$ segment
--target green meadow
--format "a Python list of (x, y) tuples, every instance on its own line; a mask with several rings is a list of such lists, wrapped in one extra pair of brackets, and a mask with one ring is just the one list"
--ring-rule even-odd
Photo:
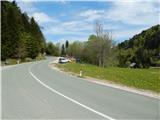
[(93, 65), (87, 64), (86, 64), (69, 63), (65, 64), (57, 64), (56, 66), (65, 71), (72, 72), (79, 74), (81, 70), (83, 73), (83, 77), (91, 77), (96, 78), (102, 80), (110, 81), (111, 82), (120, 84), (131, 87), (140, 89), (149, 90), (158, 93), (160, 92), (160, 69), (156, 68), (144, 69), (136, 69), (126, 68), (112, 67), (104, 68)]

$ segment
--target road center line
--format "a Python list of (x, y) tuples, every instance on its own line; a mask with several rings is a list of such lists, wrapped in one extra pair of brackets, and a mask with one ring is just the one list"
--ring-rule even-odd
[(63, 97), (76, 104), (84, 108), (97, 114), (101, 116), (110, 120), (116, 120), (114, 119), (109, 116), (95, 110), (77, 101), (61, 93), (50, 87), (44, 83), (34, 75), (31, 71), (31, 69), (33, 65), (31, 65), (28, 69), (29, 72), (34, 79), (42, 85), (51, 91)]

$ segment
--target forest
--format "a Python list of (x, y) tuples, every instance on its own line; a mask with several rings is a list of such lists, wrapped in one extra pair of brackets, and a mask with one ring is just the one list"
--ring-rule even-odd
[(22, 59), (29, 58), (34, 59), (38, 56), (43, 54), (45, 52), (45, 48), (46, 44), (45, 39), (36, 21), (35, 21), (33, 17), (31, 18), (30, 19), (26, 13), (22, 13), (20, 9), (17, 5), (15, 1), (11, 2), (5, 1), (1, 1), (1, 30), (2, 28), (1, 35), (1, 60), (3, 61), (7, 59), (17, 59), (24, 60)]
[(119, 65), (122, 66), (126, 66), (131, 63), (133, 63), (133, 62), (137, 64), (137, 67), (141, 68), (145, 68), (151, 66), (160, 66), (160, 25), (156, 25), (148, 29), (141, 32), (141, 33), (134, 36), (130, 39), (118, 44), (119, 55), (118, 57), (119, 61)]

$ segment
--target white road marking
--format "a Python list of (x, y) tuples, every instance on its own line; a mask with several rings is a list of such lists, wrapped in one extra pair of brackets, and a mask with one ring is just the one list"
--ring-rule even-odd
[[(160, 100), (160, 95), (156, 93), (150, 91), (146, 92), (148, 90), (144, 90), (142, 89), (143, 90), (138, 90), (138, 89), (125, 86), (120, 85), (116, 84), (118, 85), (115, 84), (104, 82), (96, 80), (93, 80), (94, 78), (92, 79), (91, 77), (92, 80), (87, 79), (89, 78), (81, 78), (81, 80), (90, 82), (96, 84), (106, 86), (112, 88), (113, 88), (127, 92), (131, 93), (136, 94), (147, 97), (158, 99)], [(52, 67), (50, 68), (58, 71), (66, 75), (70, 75), (68, 76), (76, 78), (75, 77), (77, 78), (77, 76), (70, 74), (69, 74), (66, 72), (62, 71), (55, 67), (56, 68), (52, 68)], [(50, 62), (48, 65), (49, 67)]]
[(50, 87), (44, 83), (34, 75), (31, 71), (32, 65), (31, 65), (28, 70), (29, 70), (29, 72), (34, 79), (42, 85), (51, 91), (63, 97), (76, 104), (84, 108), (97, 114), (101, 116), (110, 120), (117, 120), (115, 119), (114, 119), (109, 116), (95, 110), (77, 101), (61, 93)]

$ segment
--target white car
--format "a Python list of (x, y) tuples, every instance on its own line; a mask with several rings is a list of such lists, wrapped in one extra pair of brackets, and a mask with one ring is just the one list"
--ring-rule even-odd
[(65, 63), (69, 62), (69, 60), (63, 57), (62, 57), (60, 58), (59, 59), (59, 63)]

